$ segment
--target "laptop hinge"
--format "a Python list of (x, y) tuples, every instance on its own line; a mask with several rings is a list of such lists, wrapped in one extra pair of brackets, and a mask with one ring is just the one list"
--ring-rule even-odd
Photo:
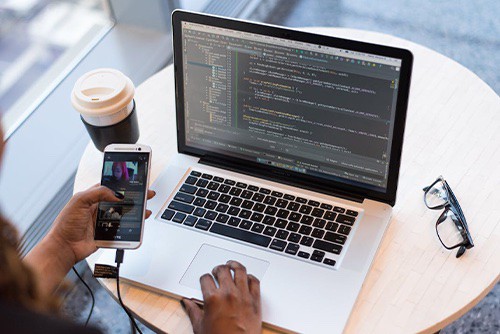
[(269, 172), (262, 172), (251, 163), (244, 165), (227, 160), (218, 157), (216, 158), (208, 156), (200, 157), (199, 163), (248, 175), (261, 178), (272, 181), (289, 185), (308, 190), (318, 192), (325, 194), (360, 203), (364, 202), (364, 197), (345, 193), (337, 190), (321, 186), (321, 182), (313, 186), (306, 182), (293, 178), (285, 177), (281, 174), (276, 174)]

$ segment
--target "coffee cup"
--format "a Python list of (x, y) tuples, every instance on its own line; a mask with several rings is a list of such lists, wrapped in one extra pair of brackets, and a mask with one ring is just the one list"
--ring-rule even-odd
[(135, 90), (132, 81), (126, 76), (118, 70), (106, 68), (91, 71), (86, 73), (77, 80), (73, 89), (71, 96), (71, 101), (73, 106), (80, 114), (81, 119), (85, 126), (94, 144), (98, 150), (103, 151), (106, 146), (112, 143), (137, 143), (139, 136), (139, 130), (134, 96)]

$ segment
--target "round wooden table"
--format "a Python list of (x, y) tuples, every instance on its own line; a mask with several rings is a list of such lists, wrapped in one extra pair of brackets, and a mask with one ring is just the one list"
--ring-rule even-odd
[[(367, 333), (436, 332), (468, 311), (494, 287), (500, 276), (500, 175), (500, 98), (493, 90), (474, 74), (456, 62), (423, 46), (385, 34), (341, 28), (307, 28), (312, 32), (339, 37), (390, 45), (411, 50), (415, 57), (397, 200), (392, 220), (345, 329), (345, 333)], [(139, 142), (152, 146), (153, 152), (151, 183), (155, 180), (176, 150), (176, 141), (173, 67), (169, 66), (139, 85), (136, 95), (141, 135)], [(423, 202), (423, 187), (434, 181), (439, 175), (443, 175), (453, 189), (463, 208), (475, 246), (459, 259), (455, 257), (456, 251), (448, 251), (442, 247), (436, 236), (435, 223), (440, 212), (427, 209)], [(124, 282), (122, 294), (124, 301), (135, 315), (156, 331), (175, 333), (191, 333), (192, 329), (188, 319), (177, 300)], [(102, 155), (90, 142), (82, 157), (76, 177), (74, 191), (80, 191), (100, 181)], [(101, 284), (115, 295), (115, 281), (102, 279)], [(90, 265), (95, 256), (88, 259)]]

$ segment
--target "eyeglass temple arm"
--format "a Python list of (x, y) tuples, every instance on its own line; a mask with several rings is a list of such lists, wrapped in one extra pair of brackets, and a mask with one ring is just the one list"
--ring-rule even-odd
[(426, 186), (428, 187), (424, 187), (423, 190), (424, 192), (428, 190), (430, 187), (431, 186)]

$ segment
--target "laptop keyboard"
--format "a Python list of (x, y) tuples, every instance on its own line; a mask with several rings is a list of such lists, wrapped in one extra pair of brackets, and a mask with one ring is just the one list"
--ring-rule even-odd
[(162, 219), (211, 233), (231, 238), (318, 263), (333, 267), (344, 247), (358, 215), (356, 211), (252, 185), (196, 171), (192, 171), (182, 184), (162, 215)]

